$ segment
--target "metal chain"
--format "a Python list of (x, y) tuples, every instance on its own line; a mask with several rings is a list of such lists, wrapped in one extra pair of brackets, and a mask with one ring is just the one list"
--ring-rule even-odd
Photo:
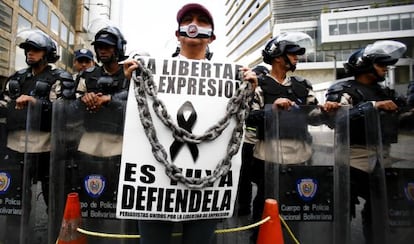
[[(201, 189), (212, 184), (221, 177), (227, 174), (231, 167), (231, 158), (238, 152), (243, 136), (243, 123), (249, 112), (249, 103), (252, 98), (251, 93), (251, 84), (248, 82), (243, 82), (233, 97), (228, 102), (225, 116), (218, 121), (215, 125), (210, 128), (201, 135), (195, 135), (180, 127), (172, 120), (163, 102), (157, 96), (157, 88), (155, 84), (151, 70), (141, 66), (139, 70), (140, 74), (138, 77), (135, 71), (133, 75), (135, 97), (136, 97), (140, 119), (146, 135), (152, 148), (152, 152), (156, 160), (165, 166), (167, 176), (174, 180), (182, 183), (192, 189)], [(232, 117), (235, 116), (236, 125), (232, 132), (232, 136), (228, 143), (226, 156), (217, 164), (212, 174), (201, 178), (195, 178), (185, 177), (180, 169), (174, 164), (168, 161), (168, 155), (165, 149), (158, 140), (147, 100), (147, 95), (153, 100), (153, 109), (158, 117), (166, 126), (172, 130), (172, 134), (175, 139), (184, 142), (199, 144), (204, 141), (211, 141), (218, 137), (228, 126)]]

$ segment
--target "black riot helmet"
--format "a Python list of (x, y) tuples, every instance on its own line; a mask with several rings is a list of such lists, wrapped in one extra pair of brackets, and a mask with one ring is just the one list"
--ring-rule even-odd
[(95, 46), (95, 52), (97, 55), (98, 62), (100, 58), (96, 49), (96, 45), (99, 44), (114, 46), (116, 47), (116, 51), (117, 61), (121, 61), (125, 59), (126, 58), (125, 54), (126, 44), (127, 42), (118, 28), (113, 26), (108, 26), (99, 30), (96, 34), (94, 40), (91, 44)]
[(55, 42), (46, 34), (43, 32), (39, 30), (26, 30), (17, 34), (17, 42), (19, 42), (19, 47), (25, 50), (25, 52), (29, 49), (34, 47), (35, 48), (40, 50), (44, 50), (46, 51), (45, 58), (48, 64), (49, 63), (55, 63), (60, 57), (61, 56), (57, 55), (57, 50)]
[[(387, 41), (378, 41), (354, 52), (348, 59), (344, 66), (346, 72), (351, 75), (356, 75), (364, 73), (372, 73), (378, 76), (378, 75), (373, 65), (375, 64), (384, 65), (394, 65), (404, 54), (407, 48), (403, 43), (395, 41), (385, 40)], [(383, 81), (385, 77), (378, 77), (379, 81)]]
[(273, 59), (278, 57), (283, 56), (289, 65), (290, 70), (294, 71), (296, 67), (290, 63), (286, 55), (291, 54), (303, 55), (306, 51), (306, 47), (312, 47), (313, 43), (312, 38), (308, 35), (302, 32), (285, 32), (273, 38), (266, 43), (264, 50), (262, 50), (263, 61), (267, 64), (272, 64)]

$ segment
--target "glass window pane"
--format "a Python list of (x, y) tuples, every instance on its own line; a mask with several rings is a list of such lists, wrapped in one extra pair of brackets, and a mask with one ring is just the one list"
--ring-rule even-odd
[(67, 49), (62, 48), (62, 50), (60, 60), (63, 64), (67, 66), (72, 63), (72, 60), (69, 60), (69, 54), (67, 50)]
[(68, 29), (66, 25), (62, 24), (61, 26), (61, 30), (60, 34), (61, 40), (63, 40), (66, 44), (68, 40)]
[(412, 29), (410, 14), (406, 13), (408, 14), (401, 14), (400, 16), (401, 20), (401, 24), (402, 30), (408, 30)]
[(379, 16), (379, 19), (380, 31), (389, 31), (390, 29), (389, 23), (388, 16)]
[(330, 20), (329, 23), (329, 34), (332, 35), (338, 35), (339, 33), (337, 27), (337, 22), (334, 20)]
[(400, 30), (400, 23), (399, 16), (397, 15), (391, 15), (390, 17), (390, 21), (391, 31), (395, 31)]
[(0, 56), (0, 73), (4, 74), (8, 74), (9, 73), (8, 69), (10, 66), (10, 40), (0, 37), (0, 49), (1, 47)]
[(74, 43), (74, 34), (71, 30), (69, 33), (69, 38), (68, 43), (73, 49)]
[(347, 23), (345, 19), (341, 20), (338, 20), (338, 25), (339, 33), (342, 35), (347, 34), (348, 30), (347, 32)]
[(373, 16), (368, 18), (369, 28), (369, 32), (378, 32), (379, 30), (378, 20), (377, 16)]
[(48, 7), (43, 1), (39, 1), (38, 11), (37, 16), (40, 22), (44, 24), (46, 27), (48, 24)]
[(358, 33), (366, 33), (368, 31), (368, 27), (367, 18), (365, 17), (361, 18), (358, 18)]
[(1, 8), (0, 15), (0, 28), (10, 33), (11, 33), (12, 29), (13, 15), (13, 9), (3, 2), (0, 2), (0, 10)]
[(32, 14), (33, 14), (33, 0), (20, 0), (19, 3), (20, 6), (27, 11)]
[(412, 13), (411, 16), (411, 24), (413, 27), (414, 30), (414, 13)]
[(30, 21), (23, 17), (24, 16), (19, 15), (18, 18), (18, 22), (17, 31), (18, 33), (23, 30), (27, 29), (31, 29), (32, 27), (32, 25)]
[(51, 15), (51, 23), (50, 25), (52, 32), (56, 34), (57, 36), (59, 33), (59, 20), (56, 14), (52, 12)]
[(351, 34), (356, 34), (357, 32), (357, 23), (356, 19), (348, 19), (348, 33)]

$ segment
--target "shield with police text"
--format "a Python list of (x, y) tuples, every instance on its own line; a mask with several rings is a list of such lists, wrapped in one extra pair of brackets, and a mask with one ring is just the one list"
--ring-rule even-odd
[[(81, 215), (79, 219), (81, 223), (81, 228), (85, 230), (100, 233), (104, 233), (138, 235), (138, 222), (133, 220), (117, 219), (115, 212), (119, 173), (122, 148), (122, 136), (124, 127), (126, 95), (124, 100), (119, 93), (127, 93), (126, 89), (111, 93), (113, 99), (97, 110), (89, 110), (81, 98), (55, 101), (53, 112), (53, 133), (52, 146), (51, 189), (52, 215), (50, 215), (51, 231), (50, 240), (55, 239), (66, 230), (62, 229), (68, 225), (61, 224), (68, 220), (63, 219), (67, 195), (72, 192), (78, 193), (81, 207)], [(87, 241), (91, 243), (137, 243), (134, 238), (109, 238), (87, 235)], [(108, 76), (106, 82), (112, 82)]]
[[(399, 109), (397, 120), (393, 125), (398, 125), (398, 129), (395, 133), (398, 137), (386, 144), (384, 142), (384, 152), (390, 152), (384, 156), (387, 199), (388, 215), (390, 235), (390, 239), (397, 243), (411, 243), (414, 239), (414, 154), (413, 150), (414, 140), (414, 110), (408, 107), (404, 107)], [(391, 126), (386, 124), (386, 129), (380, 131), (386, 135)], [(384, 119), (385, 123), (389, 120)]]
[[(263, 200), (267, 198), (273, 198), (278, 201), (280, 217), (284, 219), (283, 224), (287, 225), (284, 229), (284, 243), (293, 243), (297, 240), (302, 243), (350, 243), (349, 205), (349, 169), (348, 146), (349, 135), (348, 130), (348, 108), (343, 107), (334, 112), (325, 112), (318, 106), (293, 106), (288, 110), (272, 109), (271, 105), (265, 105), (265, 129), (264, 140), (255, 145), (257, 152), (264, 152), (264, 168), (265, 172)], [(291, 232), (285, 231), (288, 226)], [(315, 233), (323, 233), (323, 235), (315, 235)]]
[(16, 113), (24, 118), (18, 127), (19, 131), (22, 131), (22, 135), (26, 130), (26, 125), (27, 109), (19, 111), (15, 110), (16, 105), (14, 99), (5, 106), (0, 108), (0, 239), (5, 243), (19, 243), (20, 237), (22, 210), (23, 209), (22, 198), (24, 157), (25, 147), (25, 141), (20, 141), (22, 146), (19, 151), (13, 150), (8, 147), (8, 141), (9, 129), (13, 129), (7, 124), (8, 116), (17, 116)]
[(241, 83), (238, 75), (240, 66), (236, 64), (182, 59), (165, 59), (144, 57), (141, 61), (144, 68), (131, 83), (128, 100), (117, 206), (117, 217), (145, 220), (158, 220), (178, 222), (192, 220), (228, 218), (232, 216), (236, 197), (240, 165), (239, 147), (243, 133), (242, 122), (246, 99), (240, 99), (242, 95)]
[(47, 219), (48, 213), (47, 208), (48, 202), (50, 139), (50, 103), (43, 103), (40, 99), (33, 103), (29, 102), (22, 106), (16, 106), (16, 100), (10, 100), (7, 105), (6, 129), (7, 133), (7, 140), (1, 153), (2, 160), (0, 168), (0, 189), (1, 223), (2, 227), (0, 233), (1, 238), (4, 243), (32, 243), (33, 238), (48, 242), (47, 236), (48, 228)]

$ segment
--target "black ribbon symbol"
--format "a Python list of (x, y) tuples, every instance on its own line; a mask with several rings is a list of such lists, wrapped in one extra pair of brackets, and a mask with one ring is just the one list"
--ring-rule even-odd
[[(177, 113), (177, 121), (179, 126), (187, 131), (191, 133), (192, 132), (192, 128), (197, 118), (197, 115), (193, 106), (191, 102), (187, 101), (180, 107), (180, 108)], [(177, 139), (171, 144), (170, 149), (170, 153), (172, 161), (174, 161), (178, 153), (184, 144), (185, 143), (177, 140)], [(194, 162), (197, 160), (199, 152), (196, 144), (186, 142), (188, 143), (186, 143), (190, 150)], [(187, 119), (186, 117), (186, 113), (187, 114), (190, 113), (190, 114)]]

